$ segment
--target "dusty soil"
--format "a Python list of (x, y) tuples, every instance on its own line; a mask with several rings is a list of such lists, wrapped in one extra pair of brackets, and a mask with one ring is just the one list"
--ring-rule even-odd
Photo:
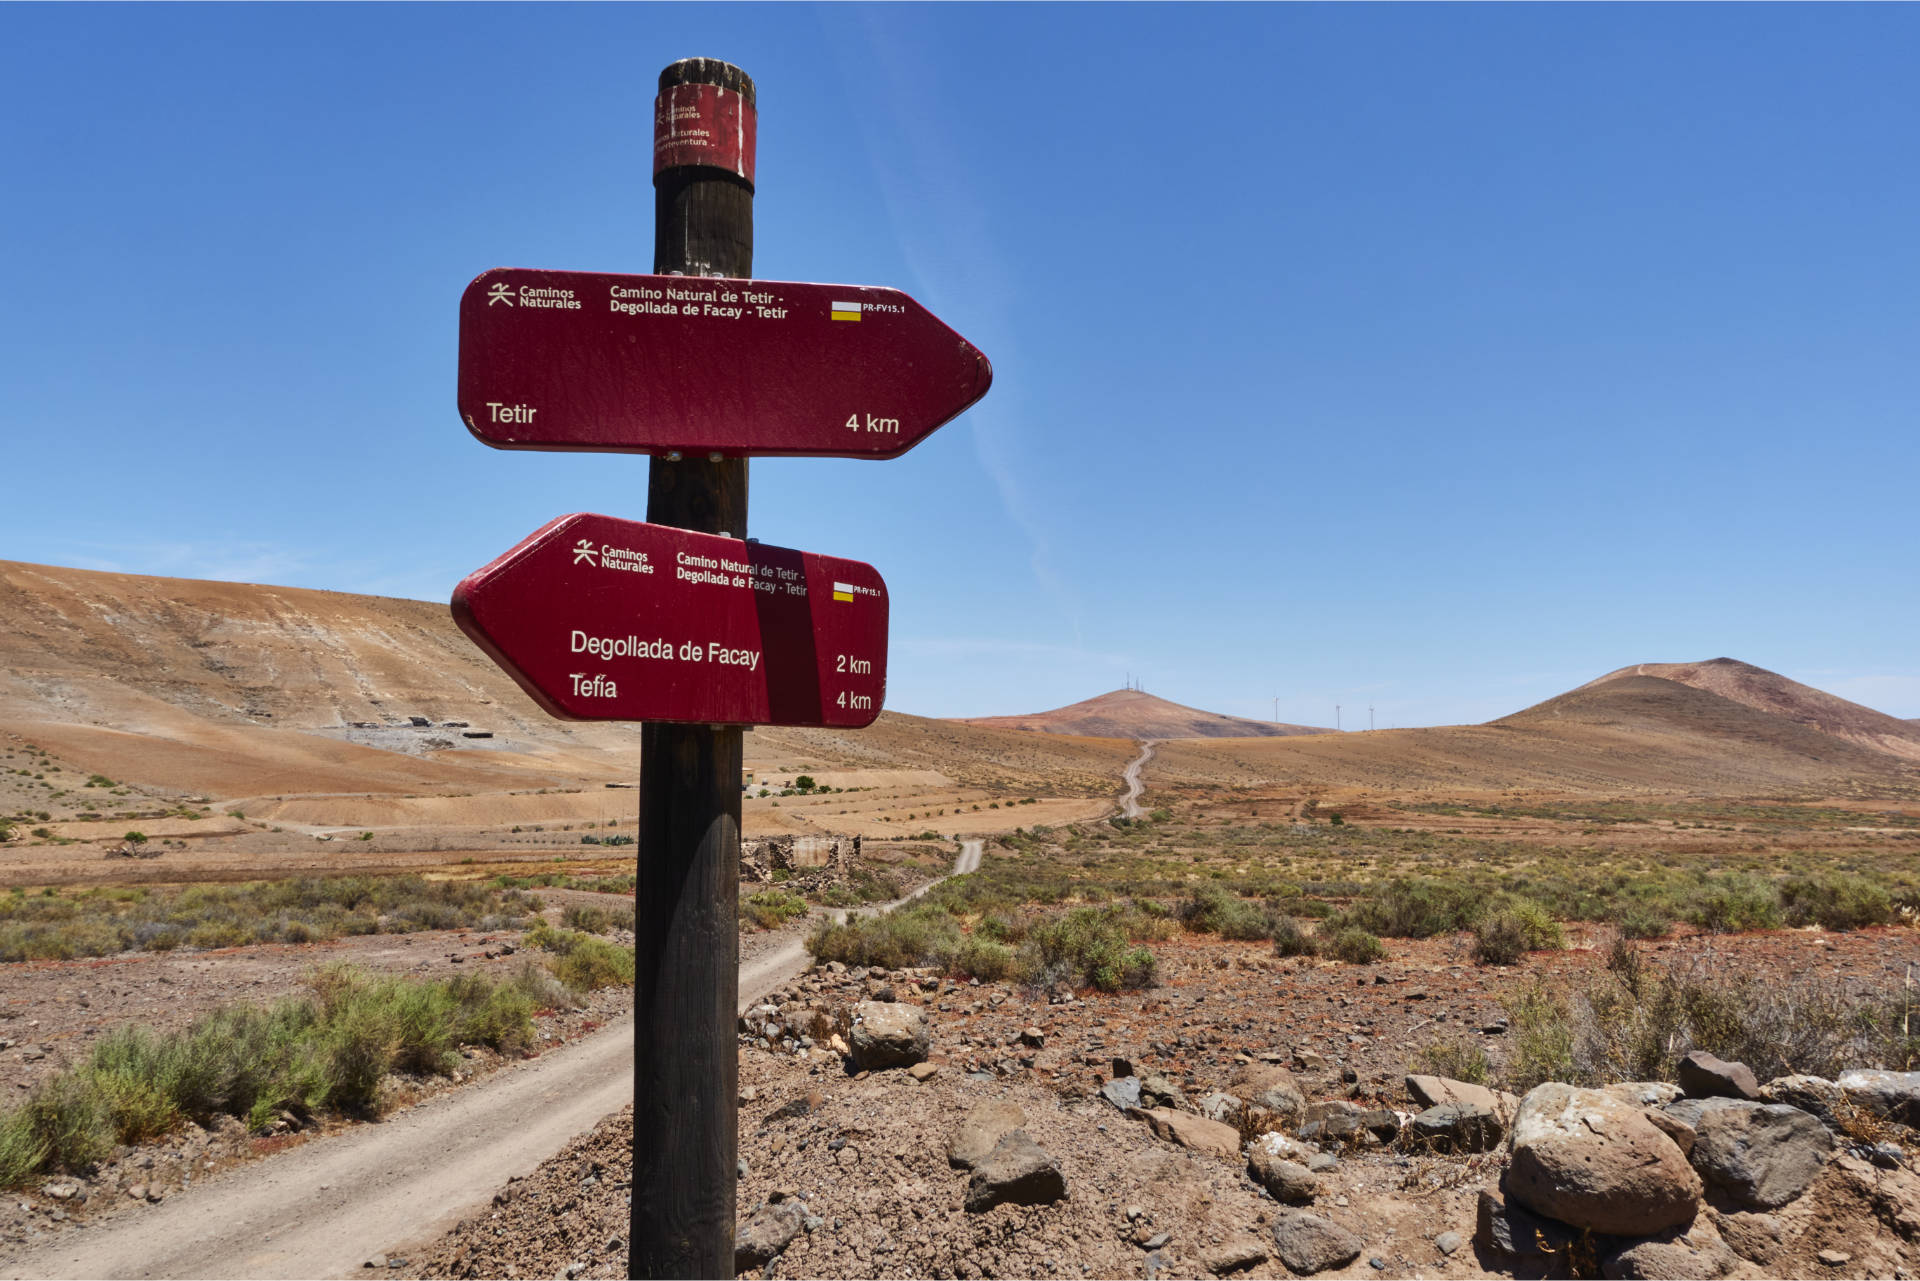
[[(1001, 984), (958, 984), (908, 973), (836, 976), (813, 970), (769, 999), (831, 1005), (864, 998), (883, 986), (928, 1008), (937, 1072), (924, 1084), (897, 1070), (850, 1078), (836, 1055), (787, 1055), (742, 1039), (739, 1215), (775, 1198), (802, 1200), (813, 1223), (765, 1271), (771, 1277), (1210, 1276), (1207, 1257), (1228, 1244), (1262, 1243), (1276, 1207), (1240, 1164), (1163, 1142), (1096, 1096), (1118, 1056), (1180, 1084), (1192, 1098), (1226, 1084), (1244, 1061), (1289, 1061), (1309, 1099), (1349, 1099), (1406, 1109), (1402, 1079), (1410, 1058), (1435, 1032), (1458, 1031), (1502, 1062), (1510, 1033), (1492, 1031), (1506, 995), (1541, 972), (1572, 979), (1600, 963), (1590, 949), (1534, 957), (1514, 970), (1468, 966), (1452, 941), (1395, 942), (1391, 961), (1370, 968), (1275, 959), (1260, 945), (1180, 940), (1160, 946), (1164, 985), (1141, 994), (1081, 994), (1060, 1005)], [(432, 1246), (413, 1255), (401, 1276), (622, 1276), (632, 1117), (609, 1120)], [(1447, 1158), (1374, 1147), (1344, 1151), (1313, 1209), (1363, 1238), (1362, 1257), (1332, 1276), (1482, 1277), (1513, 1274), (1472, 1244), (1477, 1191), (1496, 1179), (1504, 1157)], [(1893, 1276), (1920, 1258), (1890, 1225), (1902, 1203), (1920, 1211), (1920, 1181), (1845, 1157), (1779, 1218), (1783, 1236), (1765, 1269), (1749, 1265), (1746, 1275)], [(1060, 1162), (1069, 1198), (1047, 1207), (1002, 1206), (978, 1215), (963, 1209), (965, 1176), (948, 1168), (946, 1142), (966, 1110), (982, 1100), (1010, 1100), (1026, 1112), (1028, 1133)], [(1700, 955), (1747, 972), (1896, 982), (1920, 957), (1920, 932), (1896, 929), (1830, 936), (1803, 930), (1664, 944), (1672, 958)], [(1851, 1251), (1855, 1264), (1831, 1269), (1814, 1257), (1829, 1247)], [(1433, 1243), (1448, 1230), (1469, 1242), (1449, 1257)], [(1272, 1257), (1240, 1275), (1290, 1276)], [(1040, 1049), (1018, 1042), (1029, 1026), (1042, 1031)], [(1324, 1057), (1324, 1069), (1300, 1069), (1300, 1053)]]

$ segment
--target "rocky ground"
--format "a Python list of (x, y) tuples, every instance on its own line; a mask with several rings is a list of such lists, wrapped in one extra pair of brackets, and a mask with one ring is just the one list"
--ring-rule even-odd
[[(1163, 985), (1145, 992), (1039, 1000), (1006, 985), (957, 984), (925, 973), (812, 970), (742, 1020), (739, 1202), (741, 1273), (773, 1277), (1188, 1276), (1908, 1276), (1920, 1270), (1920, 1181), (1912, 1174), (1898, 1088), (1871, 1113), (1865, 1086), (1749, 1084), (1757, 1099), (1684, 1099), (1674, 1088), (1606, 1094), (1549, 1085), (1521, 1100), (1452, 1082), (1408, 1082), (1408, 1059), (1438, 1029), (1457, 1030), (1499, 1062), (1507, 1055), (1501, 998), (1532, 973), (1597, 965), (1592, 951), (1531, 958), (1525, 973), (1469, 966), (1449, 942), (1395, 943), (1393, 960), (1371, 968), (1276, 959), (1258, 945), (1185, 940), (1159, 946)], [(407, 1276), (619, 1276), (624, 1266), (631, 1118), (610, 1120), (401, 1270)], [(1664, 945), (1758, 972), (1897, 976), (1920, 957), (1920, 939), (1907, 929), (1832, 936), (1797, 931)], [(1651, 1239), (1638, 1234), (1664, 1215), (1675, 1227)], [(1920, 1100), (1920, 1079), (1898, 1084)]]

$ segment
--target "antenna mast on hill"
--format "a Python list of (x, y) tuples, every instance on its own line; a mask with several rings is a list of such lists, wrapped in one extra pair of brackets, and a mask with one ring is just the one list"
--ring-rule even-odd
[(1341, 705), (1336, 705), (1336, 731), (1341, 733)]
[(1368, 709), (1369, 715), (1369, 729), (1371, 732), (1374, 728), (1374, 707), (1370, 704)]
[(1276, 694), (1273, 699), (1274, 707), (1273, 722), (1278, 725), (1278, 698)]

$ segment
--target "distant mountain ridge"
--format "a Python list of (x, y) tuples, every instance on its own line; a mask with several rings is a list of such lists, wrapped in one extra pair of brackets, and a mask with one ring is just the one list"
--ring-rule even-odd
[(1329, 733), (1330, 729), (1238, 718), (1181, 705), (1141, 691), (1121, 689), (1049, 711), (1032, 714), (959, 719), (960, 723), (983, 727), (1093, 737), (1144, 739), (1275, 737)]

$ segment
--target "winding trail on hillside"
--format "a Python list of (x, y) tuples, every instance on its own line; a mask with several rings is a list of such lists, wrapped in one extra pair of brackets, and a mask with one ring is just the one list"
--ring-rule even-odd
[(1137, 800), (1145, 791), (1140, 772), (1154, 755), (1154, 750), (1160, 739), (1141, 740), (1141, 754), (1125, 768), (1124, 777), (1126, 791), (1120, 802), (1122, 816), (1130, 820), (1141, 818), (1143, 811)]

